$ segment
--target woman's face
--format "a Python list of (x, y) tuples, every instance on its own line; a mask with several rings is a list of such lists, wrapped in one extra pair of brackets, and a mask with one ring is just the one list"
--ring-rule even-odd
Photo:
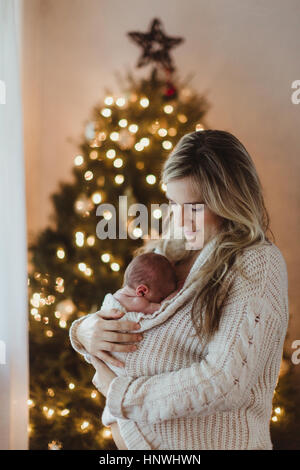
[(166, 197), (171, 205), (171, 209), (173, 212), (175, 227), (182, 227), (186, 239), (190, 249), (201, 249), (208, 239), (219, 230), (219, 227), (222, 219), (207, 208), (203, 201), (197, 194), (193, 193), (192, 186), (189, 178), (176, 179), (167, 183)]

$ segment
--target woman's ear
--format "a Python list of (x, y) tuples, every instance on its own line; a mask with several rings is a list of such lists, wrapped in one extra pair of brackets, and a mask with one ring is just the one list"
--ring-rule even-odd
[(143, 296), (149, 292), (149, 290), (148, 286), (144, 284), (141, 284), (137, 286), (136, 291), (136, 295), (139, 296)]

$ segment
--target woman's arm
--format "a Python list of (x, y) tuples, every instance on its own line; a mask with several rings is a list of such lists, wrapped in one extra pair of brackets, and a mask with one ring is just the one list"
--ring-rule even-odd
[[(274, 265), (263, 281), (263, 287), (259, 293), (243, 300), (239, 291), (235, 289), (235, 300), (226, 304), (223, 310), (219, 328), (209, 345), (209, 352), (200, 363), (193, 363), (190, 367), (149, 377), (142, 377), (135, 379), (131, 377), (115, 377), (108, 388), (106, 405), (115, 417), (148, 423), (154, 423), (165, 420), (185, 416), (206, 415), (220, 411), (225, 411), (240, 407), (247, 396), (247, 392), (254, 386), (262, 372), (269, 357), (282, 346), (288, 324), (287, 299), (287, 283), (280, 282), (276, 286), (276, 276), (280, 278), (281, 273), (273, 271)], [(279, 287), (280, 302), (272, 298)]]
[(128, 448), (125, 443), (121, 435), (118, 423), (116, 422), (115, 422), (110, 425), (110, 426), (113, 439), (119, 451), (120, 450), (128, 450)]

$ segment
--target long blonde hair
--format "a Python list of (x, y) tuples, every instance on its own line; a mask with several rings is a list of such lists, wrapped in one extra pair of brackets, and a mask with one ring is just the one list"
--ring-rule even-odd
[[(192, 303), (191, 316), (196, 333), (200, 337), (205, 333), (209, 339), (218, 328), (222, 312), (222, 306), (228, 291), (229, 281), (232, 277), (232, 273), (238, 270), (248, 280), (247, 276), (240, 270), (240, 259), (243, 252), (246, 248), (271, 243), (266, 234), (269, 230), (274, 240), (274, 236), (269, 227), (269, 216), (265, 206), (262, 186), (253, 162), (248, 152), (239, 140), (229, 132), (218, 130), (205, 130), (188, 133), (182, 137), (169, 155), (163, 166), (161, 177), (161, 182), (167, 185), (169, 181), (188, 177), (196, 194), (200, 196), (210, 211), (221, 218), (221, 225), (216, 237), (216, 244), (213, 252), (201, 269), (192, 276), (189, 283), (196, 282), (196, 295)], [(137, 249), (133, 254), (139, 254), (151, 250), (164, 242), (160, 240), (148, 240), (144, 246)], [(195, 251), (187, 250), (182, 257), (194, 255)], [(204, 320), (201, 311), (205, 306)]]

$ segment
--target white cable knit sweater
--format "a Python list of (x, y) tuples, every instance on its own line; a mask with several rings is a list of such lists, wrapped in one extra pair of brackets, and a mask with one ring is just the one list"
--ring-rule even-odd
[[(217, 449), (273, 449), (269, 429), (273, 395), (277, 382), (289, 317), (288, 308), (288, 281), (286, 263), (279, 249), (273, 243), (244, 250), (241, 268), (252, 281), (248, 281), (235, 272), (224, 306), (218, 331), (208, 343), (196, 336), (190, 337), (194, 330), (190, 317), (192, 286), (187, 289), (183, 288), (172, 300), (165, 302), (159, 311), (139, 319), (144, 336), (135, 352), (126, 353), (125, 369), (115, 368), (118, 375), (111, 383), (107, 395), (106, 407), (108, 413), (115, 417), (118, 422), (121, 434), (129, 450), (172, 449), (186, 450)], [(214, 249), (215, 239), (211, 239), (200, 252), (186, 280), (185, 285), (195, 269), (199, 270)], [(88, 359), (88, 355), (76, 337), (77, 327), (85, 317), (81, 317), (71, 325), (70, 337), (73, 347)], [(113, 355), (124, 360), (124, 352)], [(142, 317), (141, 313), (127, 312), (126, 316), (134, 314)]]

